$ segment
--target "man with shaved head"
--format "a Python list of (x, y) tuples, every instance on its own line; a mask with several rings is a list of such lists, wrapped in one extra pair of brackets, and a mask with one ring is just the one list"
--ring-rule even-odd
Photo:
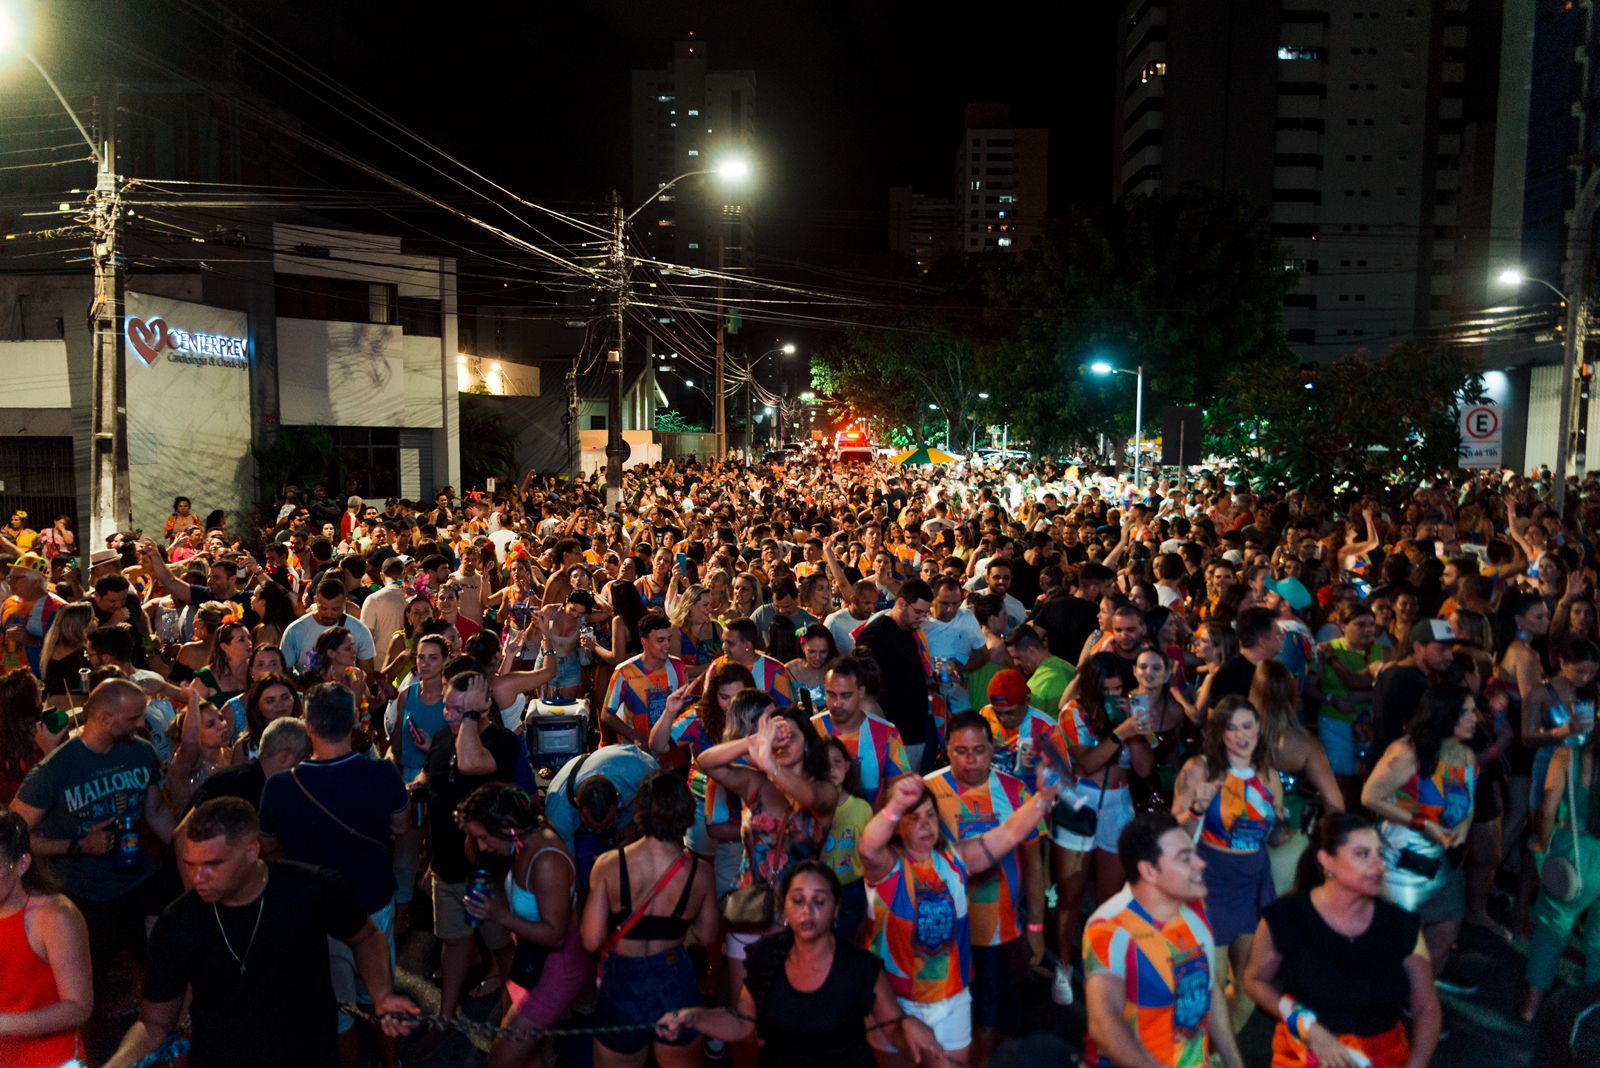
[[(29, 771), (11, 805), (31, 828), (33, 855), (47, 858), (87, 923), (97, 983), (115, 972), (103, 965), (123, 949), (142, 960), (145, 943), (145, 917), (158, 913), (168, 902), (158, 899), (156, 865), (148, 852), (131, 844), (119, 850), (119, 819), (128, 838), (147, 828), (169, 842), (175, 825), (161, 792), (162, 765), (151, 744), (136, 734), (144, 722), (146, 695), (135, 683), (124, 679), (109, 679), (96, 686), (86, 699), (82, 730), (59, 746)], [(96, 991), (96, 1009), (111, 1004), (110, 991)]]

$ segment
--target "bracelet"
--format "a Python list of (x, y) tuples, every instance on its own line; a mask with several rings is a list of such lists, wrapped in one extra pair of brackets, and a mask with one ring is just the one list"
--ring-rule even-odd
[(1290, 995), (1286, 994), (1279, 999), (1279, 1011), (1287, 1029), (1303, 1043), (1306, 1042), (1311, 1026), (1317, 1023), (1317, 1017), (1310, 1009), (1303, 1006)]
[(1427, 820), (1422, 814), (1416, 813), (1410, 817), (1407, 824), (1409, 828), (1420, 833), (1425, 831)]
[(1044, 923), (1027, 923), (1024, 929), (1029, 933), (1042, 933), (1044, 930)]

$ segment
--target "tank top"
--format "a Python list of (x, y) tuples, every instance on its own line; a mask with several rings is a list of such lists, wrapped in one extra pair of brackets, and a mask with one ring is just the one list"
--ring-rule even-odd
[(1206, 812), (1200, 840), (1208, 845), (1237, 852), (1254, 852), (1264, 848), (1276, 820), (1273, 796), (1265, 779), (1254, 768), (1242, 769), (1229, 768), (1228, 774)]
[(416, 733), (430, 739), (444, 726), (444, 694), (449, 687), (442, 687), (440, 699), (433, 703), (424, 702), (420, 696), (421, 680), (411, 682), (404, 693), (403, 721), (395, 726), (401, 740), (401, 767), (408, 783), (421, 772), (426, 761), (426, 754), (417, 744)]
[[(685, 882), (679, 897), (671, 913), (667, 915), (644, 914), (622, 938), (628, 940), (655, 941), (680, 941), (686, 936), (692, 921), (684, 915), (691, 893), (700, 858), (697, 854), (689, 853), (690, 861)], [(632, 888), (625, 853), (620, 848), (617, 852), (618, 859), (620, 908), (610, 913), (610, 926), (614, 929), (620, 928), (634, 913)]]
[(1442, 753), (1431, 775), (1425, 778), (1416, 774), (1396, 792), (1393, 803), (1409, 813), (1418, 814), (1448, 830), (1458, 826), (1471, 814), (1478, 770), (1475, 762), (1454, 764), (1447, 762)]
[[(5, 978), (0, 984), (0, 1013), (17, 1013), (41, 1008), (58, 1003), (60, 996), (50, 964), (39, 957), (28, 941), (25, 918), (27, 911), (26, 905), (14, 914), (0, 920), (0, 972)], [(78, 1056), (78, 1036), (76, 1030), (35, 1037), (0, 1037), (0, 1063), (9, 1068), (57, 1068)]]
[[(504, 888), (509, 907), (513, 914), (530, 922), (538, 922), (542, 919), (536, 893), (532, 890), (524, 887), (516, 881), (514, 872), (508, 872), (505, 879)], [(534, 853), (529, 866), (530, 872), (540, 856), (550, 852), (558, 853), (572, 866), (574, 861), (564, 851), (548, 845)], [(572, 904), (576, 905), (576, 869), (574, 865), (574, 881), (569, 893)]]

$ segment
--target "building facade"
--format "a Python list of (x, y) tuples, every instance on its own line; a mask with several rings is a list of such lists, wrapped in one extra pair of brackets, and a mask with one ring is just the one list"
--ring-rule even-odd
[(1019, 251), (1032, 246), (1042, 237), (1048, 198), (1048, 130), (1041, 128), (1012, 127), (1007, 104), (969, 104), (965, 110), (963, 134), (956, 155), (956, 205), (960, 250), (969, 254), (996, 251)]

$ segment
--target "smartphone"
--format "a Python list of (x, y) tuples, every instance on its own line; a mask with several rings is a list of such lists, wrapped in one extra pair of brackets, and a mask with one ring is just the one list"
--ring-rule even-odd
[(686, 573), (688, 565), (688, 557), (686, 552), (680, 551), (675, 554), (675, 564), (679, 571)]

